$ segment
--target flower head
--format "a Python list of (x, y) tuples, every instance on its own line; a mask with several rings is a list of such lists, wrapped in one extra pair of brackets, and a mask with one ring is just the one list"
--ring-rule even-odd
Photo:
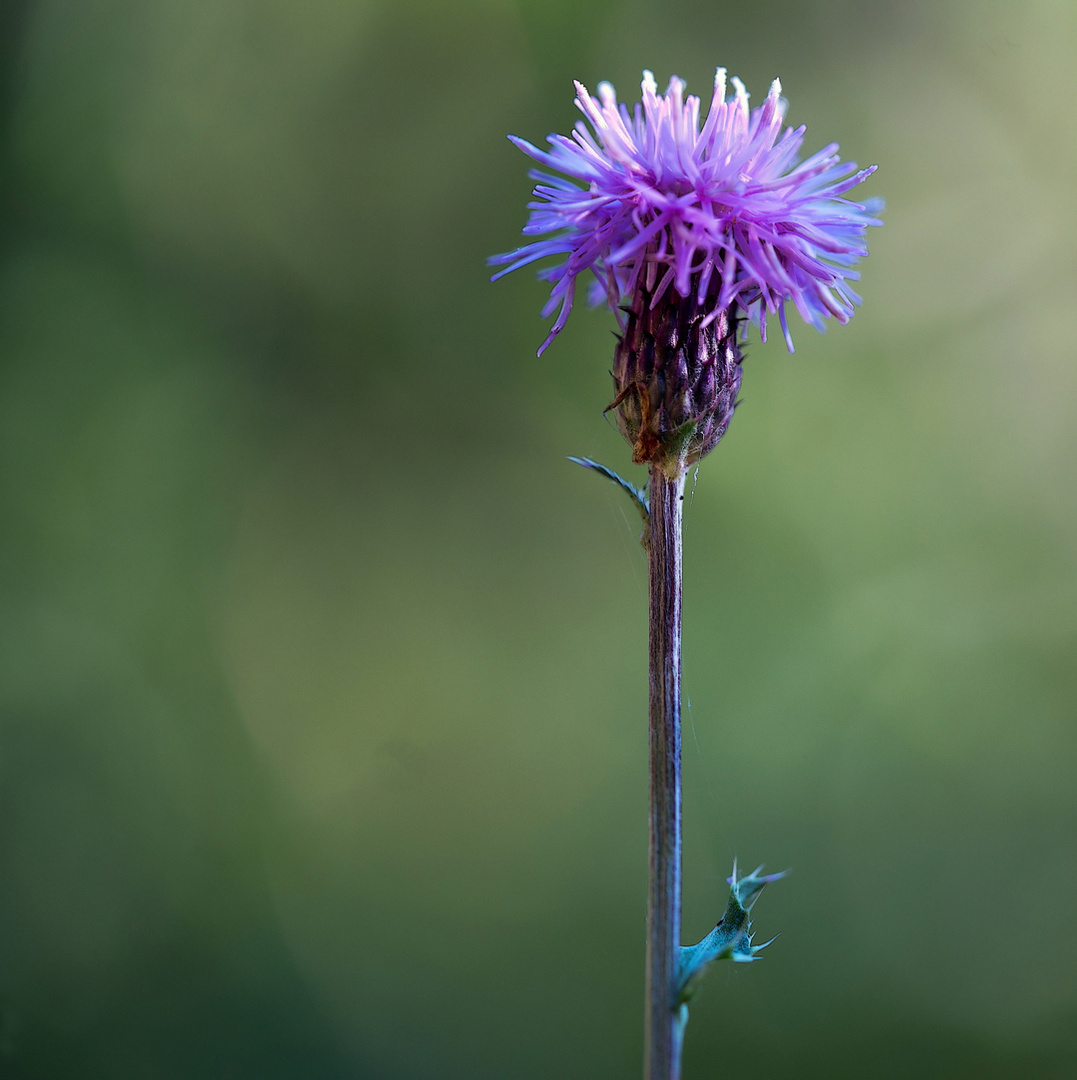
[(797, 164), (805, 128), (781, 130), (786, 106), (776, 79), (763, 106), (750, 110), (744, 84), (733, 78), (734, 96), (726, 102), (726, 72), (719, 68), (709, 113), (700, 127), (700, 100), (684, 94), (684, 81), (671, 77), (665, 96), (658, 94), (652, 73), (644, 72), (641, 101), (630, 114), (607, 82), (598, 86), (598, 101), (578, 82), (576, 103), (591, 127), (578, 121), (571, 137), (550, 135), (548, 152), (514, 136), (512, 142), (536, 161), (562, 176), (533, 171), (537, 184), (524, 234), (543, 237), (490, 261), (504, 267), (496, 277), (548, 256), (560, 260), (538, 273), (553, 286), (543, 315), (558, 313), (540, 354), (563, 327), (571, 310), (578, 274), (593, 272), (591, 302), (608, 301), (612, 309), (643, 292), (651, 309), (678, 298), (694, 303), (702, 315), (702, 328), (723, 314), (734, 324), (738, 308), (758, 324), (765, 341), (768, 314), (777, 314), (788, 346), (793, 350), (784, 307), (790, 302), (804, 320), (822, 330), (828, 316), (847, 322), (860, 299), (847, 283), (860, 275), (850, 267), (863, 255), (865, 227), (878, 224), (879, 199), (855, 204), (843, 196), (873, 172), (839, 160), (835, 143)]

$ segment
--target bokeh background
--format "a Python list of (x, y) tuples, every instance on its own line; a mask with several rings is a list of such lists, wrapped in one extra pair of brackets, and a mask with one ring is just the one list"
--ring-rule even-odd
[(1069, 0), (915, 2), (651, 0), (4, 0), (0, 15), (0, 1074), (5, 1078), (334, 1078), (512, 1080), (637, 1076), (641, 1062), (645, 872), (646, 570), (633, 511), (611, 486), (564, 460), (589, 454), (642, 479), (602, 411), (609, 398), (610, 315), (582, 310), (540, 361), (542, 287), (527, 271), (490, 286), (485, 256), (515, 246), (530, 185), (508, 131), (536, 140), (573, 124), (571, 79), (610, 80), (632, 101), (644, 66), (708, 95), (717, 63), (742, 76), (758, 103), (777, 74), (811, 150), (836, 139), (847, 157), (882, 166), (864, 192), (887, 198), (852, 324), (749, 349), (742, 406), (722, 446), (693, 477), (686, 527), (686, 937), (698, 939), (718, 917), (732, 860), (795, 870), (755, 908), (760, 935), (782, 934), (761, 963), (712, 972), (687, 1029), (686, 1078), (1077, 1076), (1077, 493), (1077, 110), (1077, 10)]

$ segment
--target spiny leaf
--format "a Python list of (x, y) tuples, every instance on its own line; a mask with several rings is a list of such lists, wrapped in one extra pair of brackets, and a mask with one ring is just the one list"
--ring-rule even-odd
[(679, 1005), (687, 1002), (698, 989), (703, 972), (710, 963), (719, 959), (729, 959), (740, 962), (749, 962), (757, 959), (757, 954), (775, 939), (754, 946), (750, 910), (767, 884), (784, 877), (787, 871), (764, 876), (760, 865), (750, 874), (739, 879), (735, 862), (732, 875), (727, 880), (731, 888), (726, 910), (715, 928), (696, 945), (680, 947), (676, 1001)]
[(569, 456), (568, 460), (584, 467), (595, 471), (613, 482), (625, 491), (633, 501), (634, 505), (641, 516), (645, 529), (649, 526), (649, 503), (647, 487), (637, 488), (611, 469), (589, 458)]

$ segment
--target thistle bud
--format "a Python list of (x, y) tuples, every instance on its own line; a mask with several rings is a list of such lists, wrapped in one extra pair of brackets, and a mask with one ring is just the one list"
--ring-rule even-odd
[(615, 397), (608, 408), (615, 411), (619, 428), (633, 448), (633, 462), (655, 465), (673, 477), (714, 449), (727, 428), (735, 407), (742, 373), (735, 304), (717, 310), (717, 296), (711, 295), (703, 305), (698, 304), (694, 290), (686, 298), (668, 289), (654, 305), (650, 291), (640, 286), (626, 309), (627, 323), (615, 353), (613, 374)]

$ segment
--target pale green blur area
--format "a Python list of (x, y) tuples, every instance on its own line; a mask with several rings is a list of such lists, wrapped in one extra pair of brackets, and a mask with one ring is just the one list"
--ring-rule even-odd
[(878, 172), (862, 190), (888, 200), (860, 285), (866, 302), (850, 324), (749, 348), (741, 406), (724, 441), (690, 481), (685, 566), (685, 940), (702, 938), (722, 911), (732, 861), (794, 871), (754, 908), (760, 938), (782, 934), (757, 965), (718, 966), (691, 1007), (685, 1078), (1072, 1078), (1077, 1052), (1077, 426), (1077, 9), (1067, 0), (927, 3), (496, 0), (315, 0), (5, 0), (0, 17), (0, 1075), (7, 1078), (373, 1078), (389, 1080), (611, 1080), (640, 1074), (646, 867), (646, 569), (635, 511), (611, 485), (564, 460), (585, 454), (643, 480), (602, 409), (610, 399), (611, 315), (579, 309), (540, 361), (545, 287), (526, 270), (491, 286), (484, 258), (517, 245), (531, 182), (507, 132), (537, 141), (574, 123), (571, 79), (610, 80), (633, 102), (644, 66), (708, 98), (716, 64), (743, 77), (757, 104), (778, 74), (809, 153), (831, 141)]

